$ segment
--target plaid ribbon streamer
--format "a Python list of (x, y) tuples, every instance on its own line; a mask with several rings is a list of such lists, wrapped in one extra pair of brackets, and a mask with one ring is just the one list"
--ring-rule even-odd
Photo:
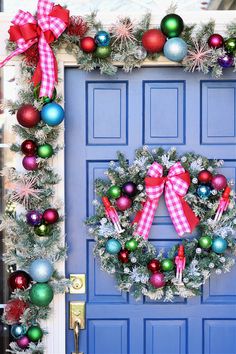
[[(190, 207), (186, 208), (185, 202), (182, 197), (186, 195), (190, 183), (187, 177), (187, 173), (182, 166), (180, 162), (175, 163), (170, 169), (167, 177), (163, 177), (163, 167), (159, 163), (155, 162), (149, 168), (145, 182), (147, 198), (142, 211), (135, 234), (141, 236), (145, 239), (148, 239), (149, 234), (160, 198), (164, 191), (165, 200), (171, 219), (178, 235), (181, 236), (187, 232), (191, 232), (198, 222), (199, 221), (196, 216), (192, 217), (193, 212)], [(192, 219), (189, 223), (188, 216)]]
[(20, 10), (12, 21), (13, 26), (11, 26), (9, 31), (10, 35), (10, 40), (17, 42), (17, 49), (14, 51), (0, 63), (0, 68), (4, 66), (7, 62), (15, 56), (21, 54), (31, 47), (34, 44), (38, 42), (38, 46), (40, 59), (38, 67), (36, 69), (33, 79), (35, 85), (41, 81), (40, 93), (40, 97), (45, 96), (52, 97), (54, 88), (57, 81), (57, 66), (55, 57), (50, 45), (50, 43), (59, 37), (67, 27), (69, 19), (69, 11), (63, 8), (59, 5), (54, 6), (54, 3), (47, 0), (38, 0), (37, 17), (37, 22), (33, 15), (28, 12)]

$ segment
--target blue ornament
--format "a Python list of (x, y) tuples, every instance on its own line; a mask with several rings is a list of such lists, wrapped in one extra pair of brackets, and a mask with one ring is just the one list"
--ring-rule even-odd
[(98, 47), (99, 46), (109, 46), (111, 40), (110, 37), (109, 33), (105, 31), (99, 31), (95, 36), (95, 41)]
[(32, 262), (29, 268), (29, 273), (33, 279), (35, 281), (39, 283), (43, 283), (48, 281), (51, 277), (53, 273), (54, 270), (52, 264), (46, 259), (36, 259), (36, 260)]
[(172, 61), (179, 62), (183, 60), (187, 54), (187, 45), (185, 41), (183, 39), (176, 37), (177, 38), (172, 38), (167, 41), (164, 46), (164, 53), (165, 57)]
[(212, 249), (215, 253), (220, 254), (224, 252), (227, 248), (228, 244), (227, 246), (227, 241), (221, 237), (217, 237), (213, 240), (212, 245)]
[(42, 215), (39, 211), (33, 210), (29, 211), (28, 211), (26, 215), (27, 223), (33, 226), (36, 226), (41, 224), (42, 220)]
[(43, 108), (41, 112), (41, 118), (47, 125), (52, 126), (56, 126), (60, 124), (63, 121), (64, 117), (64, 109), (58, 104), (54, 102), (47, 104), (43, 107)]
[(111, 254), (116, 255), (114, 254), (118, 254), (121, 249), (121, 245), (119, 241), (115, 239), (109, 239), (106, 243), (106, 251)]
[(27, 331), (27, 327), (25, 325), (21, 324), (14, 324), (16, 325), (12, 325), (11, 330), (11, 334), (13, 338), (17, 340), (18, 339), (19, 339), (25, 335)]
[(210, 196), (211, 192), (211, 188), (207, 185), (199, 185), (198, 189), (197, 187), (197, 192), (198, 196), (202, 199), (206, 199)]

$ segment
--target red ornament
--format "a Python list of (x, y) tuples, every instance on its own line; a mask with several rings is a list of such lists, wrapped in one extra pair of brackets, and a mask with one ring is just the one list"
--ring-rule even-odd
[(124, 263), (128, 263), (129, 261), (129, 254), (128, 250), (124, 249), (125, 250), (121, 250), (118, 254), (118, 258), (120, 261), (120, 262)]
[(4, 316), (6, 320), (7, 323), (11, 325), (14, 324), (19, 323), (20, 320), (22, 316), (28, 307), (28, 304), (22, 300), (21, 300), (17, 298), (15, 299), (13, 299), (9, 300), (4, 309)]
[(223, 47), (224, 41), (224, 40), (222, 36), (218, 34), (213, 34), (209, 37), (208, 41), (208, 45), (212, 48), (216, 49), (222, 47)]
[(28, 156), (34, 156), (36, 152), (37, 148), (37, 147), (36, 143), (32, 140), (25, 140), (21, 145), (21, 149), (22, 153)]
[(50, 208), (50, 209), (45, 210), (43, 214), (43, 220), (48, 224), (52, 224), (57, 222), (59, 218), (59, 215), (56, 209), (54, 209)]
[(33, 45), (24, 52), (24, 60), (28, 66), (36, 67), (39, 61), (39, 56), (38, 45), (37, 43)]
[(155, 273), (159, 271), (161, 267), (160, 263), (157, 259), (153, 259), (147, 264), (147, 268), (153, 273)]
[(88, 25), (87, 24), (81, 16), (71, 16), (69, 22), (69, 24), (67, 30), (68, 35), (72, 36), (76, 36), (80, 37), (84, 36), (88, 29)]
[(80, 46), (81, 50), (87, 53), (91, 53), (95, 51), (96, 47), (96, 44), (94, 38), (90, 37), (86, 37), (82, 38), (80, 42)]
[(150, 29), (143, 34), (142, 41), (143, 47), (150, 53), (157, 53), (161, 52), (163, 48), (166, 41), (166, 37), (164, 35), (160, 30), (154, 29)]
[(211, 182), (213, 176), (212, 175), (208, 170), (203, 170), (199, 172), (198, 177), (198, 181), (202, 183), (207, 183)]
[(40, 119), (40, 112), (33, 106), (29, 104), (28, 104), (21, 106), (17, 113), (17, 119), (20, 125), (21, 125), (27, 128), (31, 128), (35, 126), (39, 123)]
[(24, 271), (19, 270), (10, 274), (9, 278), (8, 279), (8, 285), (11, 290), (12, 291), (14, 291), (16, 289), (27, 289), (29, 286), (32, 280), (32, 279), (29, 274)]

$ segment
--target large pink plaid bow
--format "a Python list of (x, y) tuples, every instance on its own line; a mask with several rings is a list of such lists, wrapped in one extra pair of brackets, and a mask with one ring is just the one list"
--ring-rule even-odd
[(140, 216), (135, 234), (139, 235), (147, 240), (159, 202), (160, 197), (164, 190), (165, 201), (174, 226), (178, 235), (181, 236), (187, 232), (192, 232), (193, 230), (199, 222), (199, 220), (193, 212), (191, 208), (183, 198), (187, 193), (190, 183), (190, 178), (189, 173), (185, 171), (180, 162), (175, 163), (170, 169), (167, 177), (163, 177), (163, 167), (155, 161), (148, 170), (148, 177), (145, 178), (145, 182), (147, 198)]
[(9, 28), (10, 40), (17, 42), (17, 49), (10, 54), (7, 58), (0, 63), (0, 67), (4, 66), (11, 58), (24, 52), (34, 44), (38, 42), (39, 55), (40, 59), (39, 65), (36, 69), (33, 79), (35, 85), (41, 82), (40, 97), (45, 96), (52, 97), (55, 84), (57, 81), (57, 66), (54, 54), (50, 47), (50, 43), (59, 37), (67, 27), (69, 20), (69, 11), (63, 8), (59, 5), (54, 6), (54, 4), (47, 0), (38, 0), (37, 17), (37, 22), (33, 15), (27, 12), (20, 10), (12, 21), (13, 25)]

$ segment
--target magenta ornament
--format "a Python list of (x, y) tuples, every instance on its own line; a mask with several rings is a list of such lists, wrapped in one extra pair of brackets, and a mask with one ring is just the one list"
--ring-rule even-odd
[(116, 200), (116, 203), (117, 207), (120, 211), (124, 211), (128, 209), (132, 206), (132, 200), (128, 197), (124, 195), (125, 196), (122, 196)]
[(160, 273), (161, 272), (157, 272), (153, 274), (150, 278), (150, 280), (149, 280), (153, 287), (158, 288), (160, 288), (164, 286), (165, 284), (164, 278), (164, 274)]
[(224, 189), (225, 187), (226, 189), (227, 184), (227, 180), (225, 176), (221, 174), (216, 174), (218, 175), (213, 176), (211, 183), (212, 187), (216, 190), (219, 191)]
[(137, 187), (135, 183), (131, 181), (127, 182), (122, 186), (122, 189), (123, 193), (130, 197), (134, 197), (137, 191)]
[(24, 336), (22, 337), (16, 341), (17, 344), (19, 348), (24, 349), (25, 349), (29, 346), (30, 340), (27, 336)]
[(224, 43), (224, 39), (223, 38), (220, 34), (213, 34), (209, 37), (208, 41), (208, 45), (212, 48), (216, 49), (222, 47)]
[(25, 169), (29, 171), (37, 170), (38, 166), (37, 161), (35, 156), (25, 156), (22, 161), (22, 164)]
[(234, 56), (230, 54), (227, 54), (226, 52), (226, 54), (218, 58), (218, 64), (223, 68), (228, 68), (233, 66), (234, 62)]

